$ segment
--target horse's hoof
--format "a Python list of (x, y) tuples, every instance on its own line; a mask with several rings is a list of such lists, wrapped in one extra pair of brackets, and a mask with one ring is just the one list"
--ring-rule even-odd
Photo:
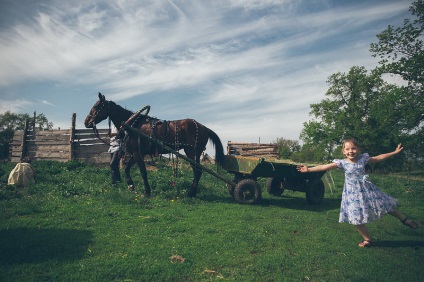
[(128, 185), (128, 190), (130, 191), (134, 191), (135, 190), (135, 186), (133, 185)]

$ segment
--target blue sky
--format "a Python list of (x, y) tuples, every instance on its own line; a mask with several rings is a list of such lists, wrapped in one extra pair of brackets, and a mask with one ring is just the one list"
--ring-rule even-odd
[(123, 107), (135, 111), (146, 105), (151, 105), (150, 115), (166, 120), (193, 118), (215, 131), (224, 145), (229, 141), (269, 143), (280, 137), (297, 140), (305, 122), (309, 121), (310, 104), (321, 102), (328, 88), (327, 77), (337, 72), (346, 72), (353, 66), (365, 66), (369, 71), (378, 64), (369, 51), (370, 43), (377, 42), (376, 36), (389, 25), (402, 26), (404, 18), (410, 18), (409, 6), (414, 1), (392, 0), (307, 0), (228, 0), (206, 1), (197, 0), (169, 1), (156, 0), (78, 1), (56, 0), (0, 0), (0, 114), (9, 111), (17, 113), (43, 113), (54, 124), (54, 128), (70, 128), (72, 112), (77, 114), (77, 128), (83, 128), (83, 122), (99, 92)]

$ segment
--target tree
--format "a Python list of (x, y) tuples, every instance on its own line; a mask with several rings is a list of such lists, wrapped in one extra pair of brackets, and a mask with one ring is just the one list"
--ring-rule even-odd
[(419, 96), (423, 93), (424, 71), (424, 47), (423, 42), (424, 20), (424, 1), (420, 0), (413, 3), (409, 10), (418, 18), (413, 21), (406, 19), (404, 21), (404, 26), (396, 28), (390, 25), (381, 33), (377, 35), (379, 42), (371, 44), (370, 50), (374, 57), (379, 56), (381, 59), (380, 64), (382, 72), (390, 73), (400, 75), (404, 80), (408, 82), (409, 87), (418, 92)]
[(317, 119), (305, 123), (300, 137), (308, 147), (322, 148), (323, 152), (315, 156), (321, 156), (325, 159), (314, 159), (310, 161), (327, 161), (333, 158), (339, 151), (335, 152), (336, 148), (340, 145), (343, 139), (351, 137), (358, 139), (364, 150), (374, 155), (393, 150), (403, 134), (415, 126), (411, 121), (412, 117), (408, 114), (409, 105), (408, 98), (409, 93), (401, 88), (387, 83), (382, 79), (379, 72), (371, 71), (369, 75), (365, 67), (352, 67), (348, 73), (337, 73), (330, 76), (327, 81), (330, 85), (326, 95), (332, 99), (325, 99), (317, 104), (312, 104), (310, 113)]
[(35, 130), (51, 130), (53, 127), (53, 123), (49, 122), (43, 113), (35, 117), (35, 123), (33, 118), (32, 118), (27, 114), (15, 114), (8, 111), (0, 115), (0, 159), (4, 159), (8, 158), (9, 154), (9, 145), (10, 141), (13, 137), (15, 130), (23, 130), (25, 126), (26, 120), (29, 120), (29, 124), (31, 125), (34, 123), (36, 126)]
[(407, 87), (402, 87), (408, 94), (404, 102), (404, 113), (408, 115), (408, 122), (412, 125), (405, 131), (401, 132), (405, 144), (409, 149), (409, 156), (417, 160), (423, 160), (424, 143), (422, 141), (424, 138), (424, 98), (423, 100), (424, 92), (424, 46), (423, 42), (424, 20), (424, 1), (420, 0), (414, 2), (410, 8), (411, 14), (417, 17), (413, 20), (409, 19), (404, 19), (404, 26), (396, 28), (390, 25), (381, 33), (377, 35), (378, 43), (372, 43), (370, 50), (375, 58), (377, 56), (381, 59), (379, 63), (379, 71), (382, 73), (387, 73), (401, 76), (407, 83)]
[(41, 113), (42, 114), (37, 115), (35, 119), (35, 126), (36, 126), (35, 130), (51, 130), (53, 127), (53, 123), (48, 121), (47, 117), (45, 117), (45, 115)]
[[(326, 99), (317, 104), (311, 104), (311, 113), (316, 119), (305, 123), (300, 137), (309, 148), (314, 147), (323, 150), (321, 155), (328, 159), (332, 157), (337, 144), (347, 137), (357, 138), (362, 145), (363, 149), (374, 155), (393, 150), (397, 143), (403, 143), (405, 147), (404, 159), (421, 163), (424, 158), (424, 137), (424, 101), (423, 97), (424, 67), (423, 35), (424, 27), (424, 1), (420, 0), (413, 3), (410, 9), (416, 20), (405, 19), (403, 27), (396, 28), (389, 25), (387, 29), (378, 35), (379, 43), (371, 43), (371, 51), (375, 57), (379, 56), (381, 60), (378, 67), (368, 74), (364, 67), (352, 67), (348, 73), (336, 73), (329, 77), (327, 82), (331, 85), (326, 94), (332, 99)], [(398, 86), (389, 84), (381, 78), (384, 73), (398, 75), (407, 81), (407, 86)], [(383, 163), (389, 166), (393, 163), (399, 164), (399, 157)]]
[(316, 161), (325, 161), (332, 158), (333, 152), (336, 146), (345, 138), (354, 136), (359, 139), (365, 140), (367, 128), (364, 122), (369, 114), (371, 99), (378, 97), (375, 92), (382, 87), (384, 81), (374, 74), (368, 75), (365, 67), (352, 67), (347, 74), (339, 72), (330, 76), (327, 81), (330, 87), (325, 95), (330, 97), (317, 104), (312, 104), (310, 113), (317, 119), (305, 123), (300, 136), (304, 143), (311, 146), (320, 144), (325, 151), (324, 155), (327, 160), (313, 160)]
[[(327, 100), (322, 103), (326, 103), (325, 107), (329, 109), (328, 114), (325, 118), (329, 121), (325, 122), (321, 122), (317, 120), (314, 120), (304, 123), (304, 127), (300, 135), (300, 139), (304, 141), (301, 152), (302, 158), (301, 156), (302, 161), (323, 162), (329, 160), (332, 156), (335, 144), (339, 142), (341, 133), (337, 135), (337, 130), (332, 127), (333, 122), (330, 120), (331, 118), (329, 114), (332, 112), (332, 108), (338, 109), (337, 105), (334, 105)], [(312, 148), (318, 150), (318, 152), (311, 153)], [(314, 117), (319, 117), (319, 114)], [(310, 114), (313, 114), (311, 110)]]
[(301, 148), (301, 150), (295, 152), (291, 155), (291, 159), (296, 162), (303, 163), (310, 162), (315, 163), (326, 162), (327, 158), (326, 150), (323, 145), (319, 144), (304, 144)]
[(277, 138), (276, 140), (271, 143), (277, 144), (276, 145), (276, 149), (279, 154), (279, 157), (285, 159), (290, 159), (292, 154), (296, 152), (300, 151), (301, 147), (298, 141), (297, 140), (293, 140), (282, 138)]

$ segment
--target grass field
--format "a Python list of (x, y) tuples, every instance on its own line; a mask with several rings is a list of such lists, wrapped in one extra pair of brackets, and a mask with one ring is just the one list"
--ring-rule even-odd
[[(328, 190), (321, 205), (307, 205), (304, 193), (287, 191), (279, 198), (268, 195), (264, 187), (265, 179), (261, 179), (263, 200), (257, 205), (237, 205), (229, 195), (225, 183), (205, 173), (200, 183), (201, 189), (196, 199), (185, 198), (186, 189), (191, 185), (192, 172), (184, 167), (179, 169), (178, 177), (174, 179), (171, 166), (161, 165), (158, 170), (148, 172), (153, 196), (147, 199), (127, 190), (124, 184), (111, 188), (108, 169), (73, 163), (39, 162), (33, 163), (37, 176), (37, 184), (27, 188), (7, 186), (7, 176), (15, 164), (0, 164), (0, 281), (258, 281), (422, 281), (424, 276), (424, 227), (424, 182), (420, 174), (395, 176), (391, 175), (370, 175), (370, 180), (400, 201), (399, 210), (418, 221), (421, 227), (412, 231), (390, 215), (367, 226), (375, 239), (375, 246), (363, 249), (356, 246), (362, 239), (352, 225), (337, 223), (344, 175), (336, 171), (331, 172), (337, 186), (332, 193)], [(135, 168), (133, 174), (139, 192), (143, 192), (139, 172)], [(221, 170), (222, 175), (232, 176)]]

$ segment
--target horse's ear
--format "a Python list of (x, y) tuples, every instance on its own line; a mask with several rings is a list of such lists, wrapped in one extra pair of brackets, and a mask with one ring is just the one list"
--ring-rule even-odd
[(99, 95), (99, 100), (104, 101), (105, 100), (105, 96), (103, 95), (99, 92), (98, 97)]

